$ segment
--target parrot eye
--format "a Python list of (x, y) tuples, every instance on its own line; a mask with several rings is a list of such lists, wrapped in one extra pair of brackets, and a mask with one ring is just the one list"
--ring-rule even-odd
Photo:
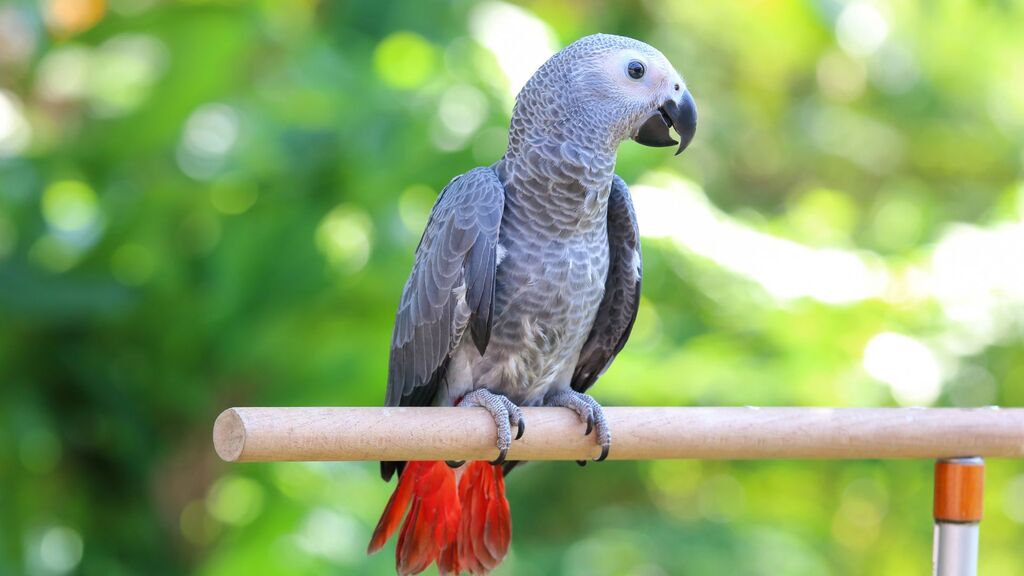
[(637, 60), (633, 60), (628, 63), (627, 68), (627, 72), (630, 77), (634, 79), (640, 79), (644, 76), (645, 72), (645, 67), (643, 63)]

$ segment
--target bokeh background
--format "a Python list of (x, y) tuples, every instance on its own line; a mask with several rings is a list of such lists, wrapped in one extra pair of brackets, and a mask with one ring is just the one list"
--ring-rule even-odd
[[(0, 574), (388, 574), (394, 548), (367, 559), (363, 548), (391, 489), (371, 463), (222, 464), (210, 448), (214, 416), (230, 405), (375, 405), (382, 402), (393, 313), (422, 227), (438, 190), (455, 175), (500, 157), (514, 94), (533, 70), (556, 49), (597, 30), (629, 35), (659, 47), (685, 76), (701, 110), (699, 135), (684, 156), (627, 143), (620, 149), (619, 172), (633, 188), (644, 238), (645, 280), (641, 311), (629, 346), (593, 391), (606, 405), (1024, 406), (1024, 10), (1019, 3), (962, 1), (524, 2), (53, 0), (0, 2)], [(515, 524), (513, 551), (499, 573), (520, 575), (923, 574), (930, 570), (932, 462), (671, 462), (525, 465), (508, 483)], [(1024, 574), (1024, 464), (991, 461), (982, 534), (981, 573), (992, 576)]]

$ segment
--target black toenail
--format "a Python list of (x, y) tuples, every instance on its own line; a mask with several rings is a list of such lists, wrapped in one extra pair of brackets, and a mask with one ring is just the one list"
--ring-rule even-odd
[(489, 463), (495, 465), (499, 465), (504, 463), (506, 458), (508, 449), (506, 448), (501, 448), (498, 457), (494, 460)]

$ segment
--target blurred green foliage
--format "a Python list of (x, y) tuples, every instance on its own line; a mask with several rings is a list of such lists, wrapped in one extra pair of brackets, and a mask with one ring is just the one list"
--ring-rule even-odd
[[(362, 551), (392, 486), (378, 481), (375, 464), (222, 465), (210, 449), (210, 424), (230, 405), (374, 405), (382, 402), (392, 315), (435, 192), (455, 175), (499, 158), (517, 84), (554, 48), (596, 31), (631, 35), (660, 48), (683, 74), (702, 111), (697, 140), (682, 157), (625, 143), (618, 171), (634, 188), (645, 238), (645, 296), (633, 340), (593, 392), (609, 405), (1024, 405), (1024, 182), (1023, 9), (1015, 2), (738, 2), (698, 3), (535, 1), (516, 7), (498, 3), (143, 0), (17, 0), (0, 5), (0, 574), (387, 574), (393, 565), (390, 552), (367, 558)], [(503, 574), (920, 574), (929, 571), (931, 462), (679, 462), (524, 465), (509, 480), (516, 535)], [(1024, 465), (997, 461), (990, 463), (980, 572), (991, 576), (1024, 574)]]

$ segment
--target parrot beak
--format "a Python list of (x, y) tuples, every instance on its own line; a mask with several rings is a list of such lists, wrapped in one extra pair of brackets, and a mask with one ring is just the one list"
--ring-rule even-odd
[(682, 152), (689, 144), (695, 135), (697, 120), (696, 105), (689, 91), (684, 91), (678, 102), (674, 100), (668, 100), (642, 124), (633, 139), (637, 142), (646, 146), (659, 147), (672, 146), (678, 144), (670, 135), (668, 128), (672, 127), (679, 136), (680, 140), (676, 155)]

